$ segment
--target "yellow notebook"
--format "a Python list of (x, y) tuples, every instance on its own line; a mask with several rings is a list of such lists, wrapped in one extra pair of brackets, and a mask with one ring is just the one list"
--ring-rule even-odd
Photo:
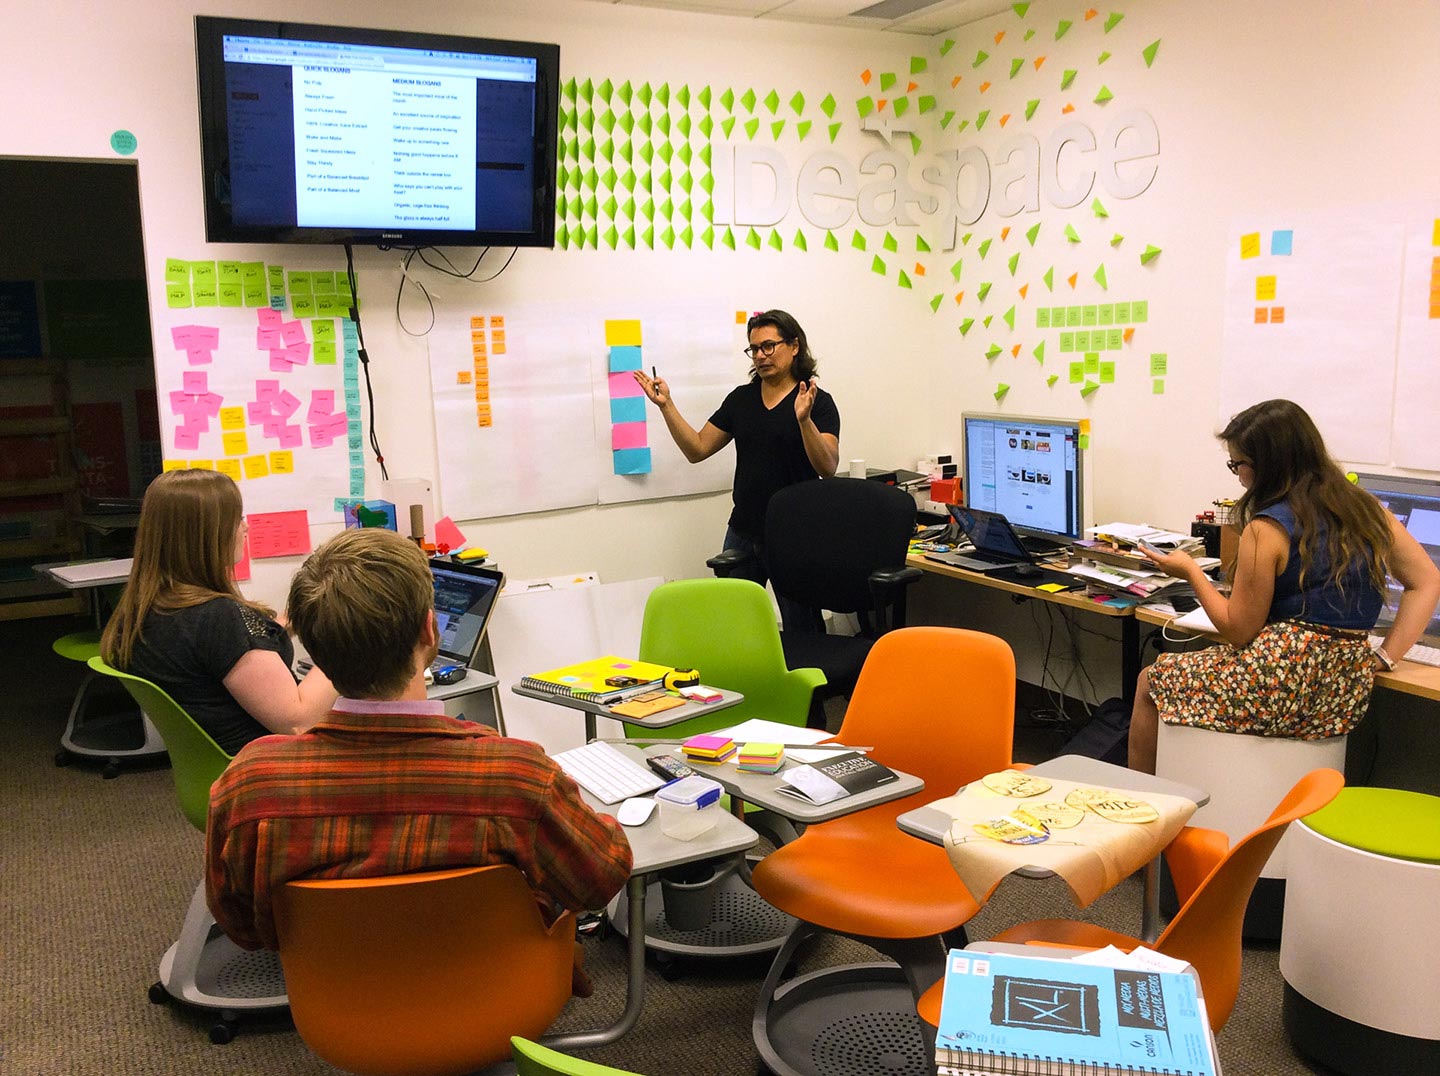
[[(662, 683), (666, 674), (673, 670), (669, 667), (610, 655), (522, 678), (521, 685), (533, 690), (594, 702), (608, 704)], [(637, 682), (625, 685), (606, 684), (608, 679), (627, 677)]]

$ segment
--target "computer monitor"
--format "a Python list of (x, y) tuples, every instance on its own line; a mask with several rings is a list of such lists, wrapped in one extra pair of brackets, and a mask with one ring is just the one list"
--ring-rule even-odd
[(1003, 514), (1021, 534), (1068, 542), (1083, 538), (1083, 456), (1079, 448), (1080, 422), (1073, 420), (963, 413), (963, 494), (966, 505)]
[[(1433, 561), (1440, 567), (1440, 482), (1416, 478), (1370, 474), (1356, 474), (1358, 484), (1371, 493), (1397, 518), (1429, 554)], [(1388, 628), (1393, 621), (1402, 587), (1392, 577), (1387, 582), (1386, 603), (1376, 627)], [(1424, 632), (1423, 641), (1430, 645), (1440, 645), (1440, 611), (1436, 612)]]

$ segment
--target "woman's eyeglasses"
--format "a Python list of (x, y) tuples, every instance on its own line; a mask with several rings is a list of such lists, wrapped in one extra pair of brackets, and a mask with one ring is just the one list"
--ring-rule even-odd
[(1238, 475), (1238, 472), (1241, 467), (1247, 465), (1248, 461), (1231, 459), (1227, 459), (1226, 466), (1232, 475)]
[(773, 355), (777, 347), (786, 341), (780, 340), (766, 340), (757, 344), (749, 346), (743, 349), (743, 354), (752, 360), (758, 356), (769, 358)]

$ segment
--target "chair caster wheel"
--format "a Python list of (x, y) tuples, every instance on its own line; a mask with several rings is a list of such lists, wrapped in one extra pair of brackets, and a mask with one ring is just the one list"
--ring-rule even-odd
[(72, 760), (72, 756), (69, 751), (62, 748), (56, 752), (53, 758), (55, 767), (64, 767), (69, 765)]
[(120, 763), (113, 759), (108, 761), (102, 770), (102, 779), (109, 780), (117, 778), (121, 772), (121, 768)]
[(160, 1005), (167, 1003), (170, 999), (170, 995), (161, 982), (158, 981), (150, 985), (147, 991), (148, 1000), (153, 1004)]
[(208, 1037), (213, 1044), (224, 1045), (232, 1041), (236, 1033), (236, 1024), (229, 1020), (222, 1020), (209, 1027)]

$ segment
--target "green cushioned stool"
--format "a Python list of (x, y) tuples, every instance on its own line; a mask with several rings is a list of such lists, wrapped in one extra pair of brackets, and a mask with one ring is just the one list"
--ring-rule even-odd
[(1434, 912), (1440, 905), (1440, 797), (1404, 790), (1354, 786), (1343, 790), (1331, 804), (1293, 826), (1280, 961), (1285, 986), (1284, 1022), (1295, 1048), (1330, 1069), (1347, 1074), (1440, 1072), (1440, 920)]

